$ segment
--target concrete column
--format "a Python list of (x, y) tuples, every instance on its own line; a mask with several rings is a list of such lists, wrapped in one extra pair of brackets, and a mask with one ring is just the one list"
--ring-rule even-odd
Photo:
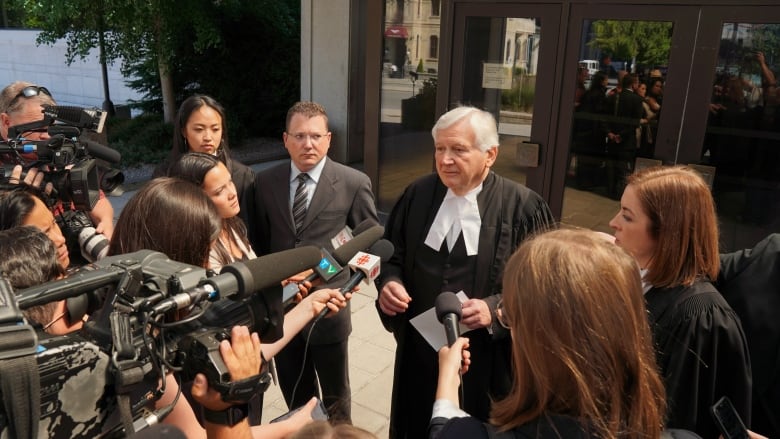
[(330, 129), (333, 134), (329, 156), (335, 160), (344, 163), (349, 162), (347, 143), (350, 128), (348, 114), (349, 105), (350, 27), (350, 0), (301, 0), (301, 100), (310, 100), (322, 104), (328, 112)]

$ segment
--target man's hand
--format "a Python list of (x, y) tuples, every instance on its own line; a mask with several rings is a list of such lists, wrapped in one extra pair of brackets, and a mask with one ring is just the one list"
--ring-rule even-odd
[(384, 285), (379, 293), (379, 305), (382, 312), (390, 316), (394, 316), (400, 313), (404, 313), (408, 309), (409, 303), (412, 299), (403, 285), (395, 281), (391, 281)]
[[(261, 366), (261, 343), (257, 333), (250, 334), (247, 326), (234, 326), (231, 332), (231, 341), (222, 340), (219, 347), (222, 358), (230, 374), (231, 381), (238, 381), (259, 374)], [(195, 377), (192, 389), (192, 397), (207, 409), (217, 411), (224, 410), (233, 405), (223, 401), (219, 392), (209, 387), (205, 375), (198, 373)]]
[[(23, 172), (23, 167), (20, 165), (15, 165), (8, 180), (9, 183), (14, 184), (18, 184), (22, 182), (34, 187), (39, 188), (41, 187), (45, 174), (34, 167), (28, 170), (23, 180), (22, 180), (21, 176)], [(49, 187), (47, 194), (52, 190)]]
[(485, 327), (489, 327), (492, 323), (492, 316), (489, 308), (486, 302), (480, 299), (469, 299), (463, 302), (462, 309), (461, 323), (462, 323), (471, 329), (475, 329)]

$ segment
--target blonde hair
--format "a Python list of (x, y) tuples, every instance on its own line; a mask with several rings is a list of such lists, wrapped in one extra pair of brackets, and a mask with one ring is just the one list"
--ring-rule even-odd
[(661, 432), (665, 408), (663, 383), (657, 370), (650, 329), (646, 314), (638, 268), (634, 259), (623, 250), (592, 231), (561, 229), (544, 233), (524, 242), (506, 264), (503, 281), (503, 297), (504, 311), (512, 332), (514, 385), (507, 397), (493, 404), (490, 420), (502, 430), (509, 430), (549, 413), (569, 416), (581, 421), (584, 428), (602, 438), (657, 438)]

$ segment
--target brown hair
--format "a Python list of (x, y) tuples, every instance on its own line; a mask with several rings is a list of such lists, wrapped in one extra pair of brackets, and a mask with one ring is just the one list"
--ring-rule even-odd
[[(0, 275), (8, 281), (15, 291), (39, 285), (43, 283), (57, 279), (66, 273), (60, 264), (57, 257), (57, 251), (53, 243), (45, 233), (32, 226), (17, 226), (0, 231), (0, 252), (3, 256), (0, 260)], [(58, 305), (57, 300), (40, 305), (34, 306), (22, 311), (27, 319), (44, 325), (50, 322), (53, 318)]]
[(286, 118), (286, 130), (288, 130), (290, 125), (291, 120), (295, 114), (300, 114), (308, 118), (319, 116), (324, 117), (326, 126), (328, 125), (328, 117), (325, 108), (321, 105), (315, 102), (307, 101), (298, 101), (288, 110)]
[(109, 255), (129, 253), (145, 249), (162, 252), (172, 260), (205, 268), (212, 242), (217, 239), (221, 230), (222, 221), (215, 206), (201, 188), (191, 182), (176, 178), (162, 177), (150, 181), (129, 200), (118, 218), (109, 249)]
[(348, 424), (343, 424), (331, 425), (328, 421), (320, 420), (316, 420), (307, 424), (291, 436), (290, 439), (375, 439), (378, 437), (364, 429)]
[(664, 387), (657, 369), (642, 292), (639, 270), (634, 259), (623, 250), (592, 231), (561, 229), (544, 233), (524, 242), (507, 263), (503, 280), (503, 308), (513, 339), (514, 385), (507, 397), (493, 404), (490, 420), (502, 430), (512, 429), (548, 413), (569, 416), (580, 420), (584, 428), (600, 438), (657, 438), (661, 432), (665, 410)]
[(638, 198), (644, 212), (650, 219), (650, 235), (657, 243), (644, 280), (656, 287), (675, 287), (681, 285), (691, 285), (696, 279), (703, 278), (716, 280), (719, 270), (718, 225), (714, 202), (709, 187), (695, 170), (681, 166), (645, 168), (628, 177), (627, 184), (632, 186)]

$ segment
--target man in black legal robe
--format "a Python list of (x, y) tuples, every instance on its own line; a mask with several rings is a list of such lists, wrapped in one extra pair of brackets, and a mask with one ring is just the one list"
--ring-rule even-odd
[(390, 261), (383, 261), (380, 277), (377, 281), (379, 315), (386, 328), (392, 332), (397, 343), (390, 424), (390, 438), (426, 438), (435, 394), (437, 375), (437, 357), (435, 351), (410, 324), (408, 320), (433, 307), (438, 293), (463, 291), (469, 298), (462, 306), (461, 322), (473, 330), (463, 334), (470, 339), (471, 369), (463, 378), (463, 409), (479, 419), (487, 420), (491, 400), (504, 396), (511, 385), (511, 351), (508, 335), (495, 318), (496, 307), (501, 297), (501, 279), (505, 262), (523, 239), (531, 234), (551, 227), (554, 220), (547, 204), (540, 196), (526, 187), (497, 175), (490, 170), (498, 153), (497, 126), (492, 114), (470, 107), (459, 107), (443, 115), (433, 129), (437, 173), (422, 177), (407, 187), (388, 219), (385, 233), (396, 249)]

